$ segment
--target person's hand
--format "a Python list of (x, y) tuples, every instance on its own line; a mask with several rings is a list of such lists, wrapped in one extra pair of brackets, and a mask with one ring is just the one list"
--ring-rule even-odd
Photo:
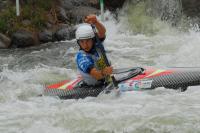
[(97, 22), (97, 20), (96, 15), (89, 15), (87, 16), (86, 16), (84, 21), (87, 23), (92, 24), (98, 23)]
[(113, 71), (113, 67), (109, 66), (111, 67), (106, 67), (102, 70), (102, 74), (105, 75), (111, 75)]
[(96, 79), (97, 80), (99, 80), (103, 78), (103, 77), (102, 73), (97, 70), (96, 68), (92, 68), (90, 71), (90, 75)]

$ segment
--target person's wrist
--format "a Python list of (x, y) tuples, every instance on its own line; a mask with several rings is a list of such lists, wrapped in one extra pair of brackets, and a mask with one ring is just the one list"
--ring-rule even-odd
[(103, 70), (101, 70), (101, 74), (104, 78), (105, 75)]
[(99, 22), (96, 20), (92, 22), (94, 23), (93, 24), (95, 25)]

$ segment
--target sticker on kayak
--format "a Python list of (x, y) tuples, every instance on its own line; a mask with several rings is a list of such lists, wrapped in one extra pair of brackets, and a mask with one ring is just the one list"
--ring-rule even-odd
[(152, 80), (138, 80), (140, 81), (135, 80), (137, 81), (132, 81), (126, 82), (119, 84), (119, 89), (122, 91), (128, 91), (135, 90), (146, 89), (151, 88), (152, 82)]

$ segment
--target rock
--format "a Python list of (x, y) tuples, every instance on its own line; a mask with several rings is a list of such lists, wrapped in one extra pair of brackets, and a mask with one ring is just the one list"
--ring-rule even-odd
[(9, 38), (3, 34), (1, 32), (0, 35), (0, 48), (8, 48), (9, 47), (11, 42), (10, 38)]
[(99, 14), (99, 10), (95, 8), (91, 7), (81, 6), (82, 7), (77, 7), (70, 11), (70, 14), (67, 15), (71, 15), (68, 17), (71, 18), (71, 23), (81, 23), (84, 17), (90, 14)]
[(33, 35), (33, 33), (23, 30), (18, 30), (20, 31), (15, 32), (12, 36), (11, 46), (14, 47), (18, 48), (22, 48), (36, 45), (37, 44), (38, 44), (36, 37)]
[(53, 40), (53, 33), (52, 32), (48, 30), (44, 30), (44, 31), (39, 33), (38, 38), (39, 36), (39, 41), (43, 43), (52, 42)]
[(0, 11), (5, 9), (6, 7), (7, 9), (7, 5), (8, 1), (6, 0), (1, 0), (0, 3)]
[(28, 26), (31, 25), (31, 21), (29, 20), (23, 20), (22, 23), (24, 26)]
[(95, 8), (100, 9), (100, 7), (99, 0), (87, 0), (89, 5), (90, 6)]
[(46, 15), (48, 22), (45, 24), (47, 25), (47, 23), (49, 24), (52, 25), (56, 24), (55, 16), (54, 16), (51, 14), (47, 14), (47, 17)]
[(70, 28), (69, 26), (70, 35), (70, 39), (74, 39), (75, 37), (76, 26), (71, 26)]
[(48, 22), (44, 25), (46, 25), (46, 28), (50, 29), (54, 26), (50, 23)]
[(124, 4), (126, 0), (104, 0), (106, 8), (110, 10), (110, 11), (114, 11), (119, 8), (123, 7), (123, 3)]
[[(72, 3), (74, 6), (90, 6), (94, 3), (95, 3), (96, 0), (73, 0)], [(92, 1), (93, 1), (93, 2), (92, 3)]]
[(73, 3), (71, 3), (75, 0), (60, 0), (61, 6), (66, 10), (70, 10), (74, 8)]
[(0, 49), (5, 48), (6, 48), (6, 44), (4, 44), (4, 43), (0, 41)]
[(60, 26), (56, 32), (55, 32), (54, 36), (56, 40), (56, 41), (71, 40), (73, 37), (74, 39), (74, 28), (72, 27), (64, 26)]
[(90, 6), (91, 8), (91, 6), (96, 8), (99, 7), (99, 3), (98, 0), (60, 0), (61, 6), (67, 11), (74, 9), (75, 7), (84, 6)]
[(66, 22), (64, 21), (68, 20), (70, 19), (66, 16), (66, 12), (64, 8), (60, 7), (58, 9), (58, 15), (57, 13), (58, 20), (63, 21), (61, 22)]
[(200, 15), (200, 7), (199, 9), (200, 5), (200, 1), (198, 0), (182, 0), (183, 11), (187, 16), (194, 17)]

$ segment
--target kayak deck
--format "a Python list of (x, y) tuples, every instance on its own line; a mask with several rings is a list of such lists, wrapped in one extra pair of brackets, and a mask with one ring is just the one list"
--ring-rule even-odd
[[(134, 77), (119, 83), (118, 86), (120, 91), (132, 91), (145, 90), (154, 89), (159, 87), (163, 87), (171, 89), (177, 89), (181, 88), (183, 92), (184, 91), (186, 90), (188, 86), (193, 86), (200, 85), (200, 69), (166, 69), (168, 70), (163, 69), (145, 68), (146, 70), (138, 75)], [(82, 78), (79, 77), (71, 81), (67, 80), (52, 85), (46, 86), (44, 91), (45, 95), (52, 96), (57, 96), (61, 98), (62, 99), (73, 99), (84, 98), (90, 96), (95, 97), (99, 95), (106, 87), (105, 85), (99, 86), (86, 86), (82, 85), (83, 81), (82, 82)]]
[[(59, 89), (57, 88), (45, 89), (44, 94), (50, 96), (57, 96), (61, 99), (75, 99), (84, 98), (89, 96), (93, 97), (97, 97), (99, 94), (100, 93), (103, 91), (106, 86), (105, 85), (99, 86), (82, 86), (81, 83), (83, 81), (80, 81), (80, 83), (72, 89)], [(60, 84), (62, 83), (57, 83)]]

